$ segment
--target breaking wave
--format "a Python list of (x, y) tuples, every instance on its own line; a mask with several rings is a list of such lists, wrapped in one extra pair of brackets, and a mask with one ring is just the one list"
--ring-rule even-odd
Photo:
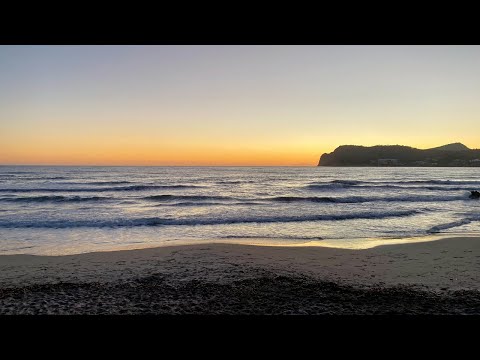
[(101, 197), (95, 196), (91, 197), (69, 196), (34, 196), (32, 197), (27, 197), (5, 198), (0, 198), (0, 201), (13, 202), (72, 202), (96, 201), (103, 201), (111, 199), (107, 197)]
[(172, 189), (189, 189), (198, 188), (201, 186), (191, 185), (133, 185), (131, 186), (116, 187), (100, 188), (4, 188), (0, 188), (0, 192), (18, 193), (35, 192), (105, 192), (128, 191), (140, 191), (149, 190)]
[(469, 200), (467, 193), (465, 196), (440, 196), (416, 195), (392, 197), (362, 197), (358, 196), (348, 197), (304, 197), (282, 196), (265, 199), (267, 200), (279, 202), (304, 202), (327, 203), (353, 203), (376, 202), (433, 202), (454, 201)]
[(411, 186), (391, 185), (378, 183), (377, 185), (358, 185), (333, 184), (329, 183), (323, 184), (314, 184), (306, 185), (305, 188), (319, 191), (324, 190), (328, 191), (332, 190), (349, 188), (353, 186), (357, 189), (376, 190), (384, 190), (382, 189), (390, 190), (394, 189), (407, 190), (421, 190), (444, 191), (468, 191), (473, 189), (470, 187), (459, 187), (431, 186)]
[(470, 219), (463, 219), (461, 220), (444, 224), (437, 225), (427, 230), (427, 233), (437, 233), (441, 231), (442, 230), (444, 230), (452, 228), (457, 227), (471, 223), (472, 220)]
[(411, 209), (410, 211), (372, 212), (352, 213), (325, 215), (287, 216), (257, 217), (244, 217), (220, 219), (208, 218), (193, 218), (175, 219), (154, 217), (148, 218), (121, 219), (107, 220), (61, 220), (39, 221), (10, 221), (0, 220), (0, 228), (69, 228), (88, 227), (92, 228), (115, 227), (157, 226), (184, 226), (207, 225), (221, 225), (245, 223), (278, 223), (301, 222), (340, 220), (367, 219), (378, 219), (411, 216), (420, 212)]
[(155, 195), (144, 197), (143, 199), (151, 201), (161, 201), (184, 200), (194, 200), (192, 201), (199, 200), (226, 200), (231, 199), (233, 198), (222, 196), (217, 196), (195, 195), (176, 195), (166, 194), (164, 195)]

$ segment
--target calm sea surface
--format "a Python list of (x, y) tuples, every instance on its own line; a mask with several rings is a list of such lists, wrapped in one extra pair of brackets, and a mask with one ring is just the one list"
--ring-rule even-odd
[(0, 254), (64, 254), (204, 242), (208, 240), (237, 243), (305, 245), (312, 244), (352, 248), (362, 248), (407, 237), (409, 241), (435, 234), (480, 234), (480, 201), (469, 199), (470, 190), (480, 190), (480, 168), (450, 168), (278, 167), (26, 167), (0, 166)]

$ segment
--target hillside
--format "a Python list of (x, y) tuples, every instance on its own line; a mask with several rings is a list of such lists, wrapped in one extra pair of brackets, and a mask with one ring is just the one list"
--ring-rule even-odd
[(480, 149), (473, 150), (460, 143), (454, 143), (430, 149), (419, 149), (407, 146), (397, 145), (381, 145), (369, 147), (352, 145), (343, 145), (338, 147), (331, 153), (326, 153), (321, 156), (318, 166), (439, 166), (457, 166), (461, 167), (472, 166), (480, 166)]

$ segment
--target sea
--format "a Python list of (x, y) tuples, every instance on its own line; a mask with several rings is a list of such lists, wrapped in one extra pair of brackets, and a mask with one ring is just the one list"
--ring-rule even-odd
[(470, 191), (480, 189), (480, 168), (364, 167), (126, 167), (0, 166), (0, 254), (66, 255), (91, 252), (217, 242), (261, 245), (308, 246), (324, 246), (357, 249), (389, 244), (431, 240), (439, 237), (480, 235), (480, 200), (469, 199)]

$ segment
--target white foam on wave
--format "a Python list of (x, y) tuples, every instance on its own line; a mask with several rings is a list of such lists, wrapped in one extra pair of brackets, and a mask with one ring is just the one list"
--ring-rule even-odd
[(147, 226), (171, 226), (220, 225), (244, 223), (278, 223), (319, 221), (342, 220), (365, 219), (381, 219), (386, 218), (411, 216), (420, 212), (412, 209), (407, 211), (373, 212), (364, 212), (356, 213), (307, 215), (299, 216), (245, 217), (217, 219), (207, 218), (183, 218), (176, 219), (153, 217), (126, 219), (98, 220), (65, 220), (31, 221), (26, 220), (16, 221), (8, 221), (0, 220), (0, 227), (5, 228), (67, 228), (90, 227), (98, 228), (107, 227), (124, 227)]

